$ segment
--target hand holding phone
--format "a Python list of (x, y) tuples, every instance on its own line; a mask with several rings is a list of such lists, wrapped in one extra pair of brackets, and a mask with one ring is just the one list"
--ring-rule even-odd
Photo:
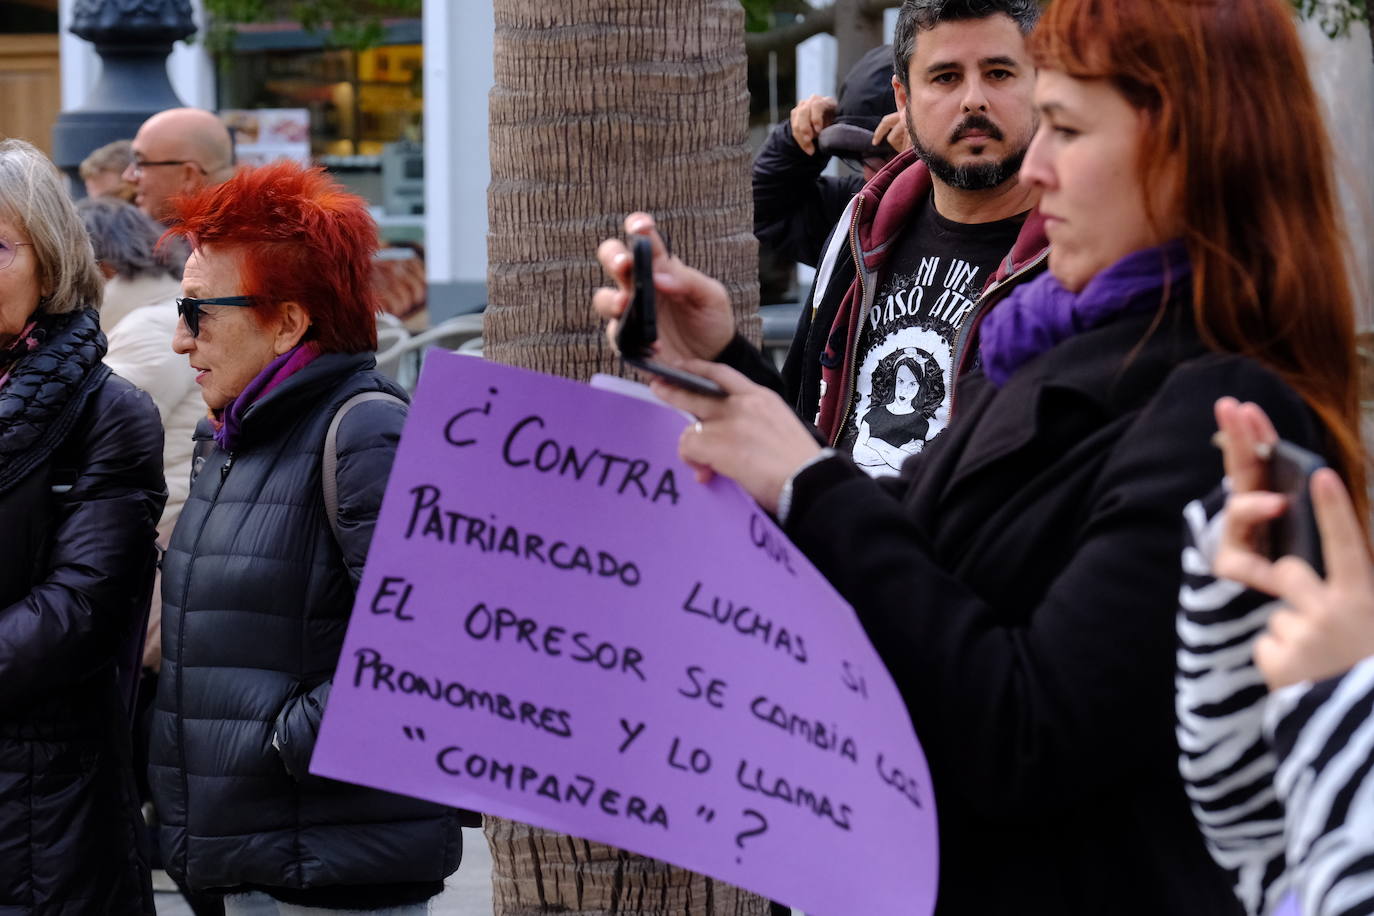
[(725, 397), (726, 393), (716, 382), (656, 361), (652, 359), (653, 345), (657, 339), (655, 292), (653, 283), (652, 246), (648, 239), (636, 236), (632, 246), (634, 291), (630, 302), (619, 320), (616, 345), (625, 363), (663, 378), (680, 387), (699, 393), (717, 397)]

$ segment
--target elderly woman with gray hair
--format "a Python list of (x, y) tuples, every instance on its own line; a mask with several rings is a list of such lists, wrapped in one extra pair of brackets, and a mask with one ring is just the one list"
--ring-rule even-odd
[(101, 298), (100, 278), (86, 234), (57, 170), (33, 146), (18, 140), (0, 141), (0, 528), (4, 556), (0, 564), (0, 912), (38, 914), (153, 914), (149, 874), (141, 849), (126, 706), (153, 574), (155, 526), (165, 499), (161, 469), (162, 440), (157, 411), (148, 396), (104, 366), (105, 343), (93, 305)]
[(130, 203), (111, 196), (85, 198), (76, 205), (91, 239), (98, 267), (106, 283), (99, 311), (101, 328), (108, 336), (126, 317), (147, 306), (171, 304), (175, 325), (174, 299), (180, 295), (180, 277), (188, 252), (183, 243), (175, 239), (162, 246), (158, 244), (164, 228)]

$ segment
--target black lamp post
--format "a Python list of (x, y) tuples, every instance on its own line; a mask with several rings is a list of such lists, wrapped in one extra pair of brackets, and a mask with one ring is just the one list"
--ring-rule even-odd
[(156, 112), (184, 105), (172, 88), (166, 72), (166, 59), (175, 41), (185, 38), (196, 31), (189, 0), (75, 0), (70, 32), (93, 43), (102, 61), (102, 74), (82, 108), (61, 113), (53, 130), (53, 156), (55, 163), (75, 179), (80, 162), (93, 150), (109, 142), (133, 137), (143, 121)]

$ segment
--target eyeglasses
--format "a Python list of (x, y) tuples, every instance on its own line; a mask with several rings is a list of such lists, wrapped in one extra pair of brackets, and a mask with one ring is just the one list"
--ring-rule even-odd
[(138, 159), (134, 159), (130, 165), (132, 173), (135, 177), (139, 176), (146, 168), (161, 166), (173, 166), (187, 164), (195, 165), (202, 175), (209, 175), (204, 167), (194, 160), (173, 160), (147, 161)]
[(188, 330), (193, 338), (199, 336), (202, 308), (207, 305), (216, 306), (251, 307), (256, 304), (256, 300), (249, 296), (230, 296), (213, 298), (179, 298), (175, 300), (178, 314), (185, 322)]
[(13, 261), (17, 253), (18, 248), (24, 246), (33, 247), (31, 243), (13, 242), (4, 239), (0, 239), (0, 270), (8, 268)]

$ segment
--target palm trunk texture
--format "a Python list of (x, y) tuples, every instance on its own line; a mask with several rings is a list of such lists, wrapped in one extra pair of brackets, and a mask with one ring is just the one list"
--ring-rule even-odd
[[(673, 251), (727, 285), (741, 330), (759, 340), (756, 244), (754, 239), (746, 141), (748, 106), (742, 8), (733, 0), (496, 0), (495, 85), (490, 98), (489, 299), (484, 321), (485, 356), (495, 361), (579, 379), (598, 371), (621, 371), (590, 308), (592, 291), (608, 282), (593, 255), (601, 239), (621, 234), (624, 215), (642, 209), (654, 214)], [(492, 851), (494, 910), (500, 916), (554, 913), (767, 916), (768, 901), (723, 883), (615, 848), (488, 816), (485, 833)]]
[(742, 332), (758, 342), (757, 248), (753, 234), (747, 134), (748, 103), (742, 8), (735, 0), (496, 0), (495, 83), (490, 99), (491, 183), (488, 198), (489, 298), (484, 325), (485, 355), (495, 361), (579, 379), (619, 368), (589, 307), (592, 290), (609, 282), (593, 257), (600, 240), (623, 233), (623, 216), (638, 209), (653, 213), (673, 252), (727, 285)]

